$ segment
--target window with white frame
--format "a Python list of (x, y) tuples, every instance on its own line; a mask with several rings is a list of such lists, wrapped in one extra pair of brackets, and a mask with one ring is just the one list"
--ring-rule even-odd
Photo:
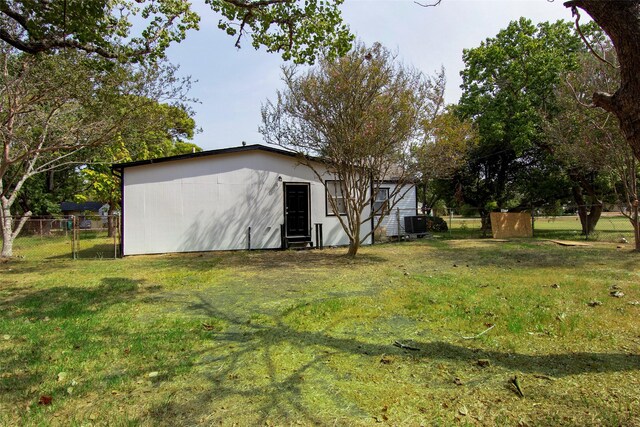
[(336, 214), (333, 209), (331, 204), (330, 197), (332, 198), (335, 203), (337, 210), (337, 215), (346, 215), (346, 202), (341, 188), (340, 181), (329, 180), (325, 182), (326, 186), (326, 214), (329, 216), (335, 216)]
[(386, 214), (388, 213), (389, 203), (388, 205), (389, 199), (389, 188), (379, 188), (378, 192), (377, 192), (375, 200), (373, 204), (373, 210), (377, 215)]

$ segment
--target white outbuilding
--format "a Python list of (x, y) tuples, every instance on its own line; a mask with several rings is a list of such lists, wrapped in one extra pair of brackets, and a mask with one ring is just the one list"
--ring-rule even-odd
[[(127, 255), (224, 250), (261, 249), (278, 249), (298, 245), (315, 247), (348, 245), (349, 241), (338, 220), (328, 204), (325, 186), (309, 167), (301, 163), (295, 153), (257, 144), (128, 163), (115, 164), (112, 168), (121, 179), (122, 211), (121, 254)], [(328, 171), (317, 167), (328, 188), (334, 178)], [(409, 203), (415, 205), (415, 188), (405, 192), (405, 206)], [(362, 238), (371, 231), (374, 221), (368, 221), (361, 228)], [(403, 215), (416, 215), (416, 211), (403, 210)], [(373, 243), (373, 232), (371, 237), (365, 244)]]

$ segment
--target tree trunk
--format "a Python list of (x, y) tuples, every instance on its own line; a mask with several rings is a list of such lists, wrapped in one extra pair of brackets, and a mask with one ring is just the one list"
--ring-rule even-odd
[(10, 258), (13, 254), (13, 219), (10, 214), (10, 211), (3, 209), (2, 216), (2, 250), (0, 254), (0, 258)]
[(349, 248), (347, 254), (350, 257), (355, 257), (357, 253), (360, 246), (360, 242), (359, 239), (355, 239), (350, 242)]
[(422, 206), (421, 213), (426, 215), (428, 203), (427, 192), (427, 184), (426, 180), (421, 183), (422, 191)]
[(573, 185), (572, 190), (573, 197), (578, 207), (577, 209), (581, 224), (582, 231), (581, 235), (588, 235), (593, 233), (602, 213), (603, 207), (603, 202), (594, 197), (589, 204), (585, 199), (583, 193), (582, 188), (577, 185)]
[(360, 219), (357, 215), (357, 219), (353, 221), (352, 225), (353, 224), (352, 237), (350, 237), (349, 250), (348, 248), (347, 256), (351, 257), (355, 257), (359, 249), (360, 245)]
[(603, 207), (602, 203), (591, 204), (591, 209), (587, 209), (587, 206), (583, 205), (578, 206), (578, 214), (581, 222), (582, 230), (582, 235), (589, 235), (593, 233), (602, 213)]
[(0, 258), (7, 258), (13, 256), (13, 244), (15, 239), (20, 233), (23, 227), (31, 216), (31, 211), (26, 212), (17, 224), (14, 223), (14, 219), (11, 215), (10, 205), (10, 201), (4, 197), (0, 198), (2, 205), (0, 212), (0, 217), (2, 232), (2, 249), (0, 253)]
[(597, 106), (616, 115), (619, 121), (620, 127), (636, 158), (640, 160), (640, 101), (640, 80), (638, 76), (640, 68), (640, 1), (573, 0), (564, 3), (566, 7), (579, 8), (587, 12), (592, 18), (610, 37), (616, 50), (619, 65), (620, 79), (620, 86), (614, 94), (598, 93), (593, 94), (593, 103)]
[(633, 217), (629, 218), (634, 230), (634, 236), (635, 250), (640, 252), (640, 221), (638, 201), (636, 198), (633, 203)]
[(490, 212), (480, 211), (481, 217), (481, 225), (482, 237), (487, 237), (487, 232), (491, 232), (491, 221)]

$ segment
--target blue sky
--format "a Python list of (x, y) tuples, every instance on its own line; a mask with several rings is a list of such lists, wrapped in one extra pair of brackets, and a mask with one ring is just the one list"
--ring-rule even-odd
[[(532, 0), (445, 0), (437, 7), (422, 8), (410, 0), (346, 0), (342, 8), (344, 20), (358, 38), (369, 44), (377, 41), (397, 52), (402, 61), (431, 75), (442, 66), (446, 68), (447, 82), (446, 100), (450, 103), (457, 102), (460, 95), (460, 71), (463, 67), (462, 49), (478, 46), (485, 38), (494, 36), (511, 21), (524, 16), (535, 22), (563, 19), (571, 20), (571, 12), (562, 5), (562, 1)], [(218, 18), (205, 4), (193, 6), (202, 16), (201, 29), (190, 33), (185, 41), (168, 49), (168, 57), (172, 63), (179, 64), (181, 75), (190, 75), (196, 81), (190, 94), (201, 102), (193, 105), (197, 126), (203, 130), (193, 139), (195, 143), (206, 150), (240, 145), (244, 140), (249, 144), (263, 142), (258, 129), (261, 120), (260, 109), (265, 100), (275, 98), (276, 90), (281, 89), (280, 68), (283, 63), (279, 55), (254, 50), (247, 38), (242, 49), (234, 48), (235, 39), (217, 29)]]

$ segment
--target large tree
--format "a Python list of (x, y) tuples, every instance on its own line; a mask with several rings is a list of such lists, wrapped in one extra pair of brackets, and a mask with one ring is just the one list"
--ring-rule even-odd
[(418, 196), (422, 204), (424, 212), (432, 208), (441, 196), (433, 187), (433, 183), (438, 180), (449, 180), (463, 167), (469, 159), (469, 155), (476, 145), (477, 135), (470, 121), (461, 120), (455, 110), (455, 106), (451, 105), (430, 113), (424, 124), (425, 131), (422, 143), (414, 147), (413, 154), (417, 174)]
[(440, 71), (429, 80), (430, 87), (426, 96), (426, 107), (422, 122), (422, 141), (412, 147), (411, 152), (418, 200), (422, 203), (423, 212), (428, 211), (438, 199), (438, 194), (431, 189), (434, 179), (444, 178), (448, 176), (459, 167), (464, 155), (464, 147), (467, 143), (466, 126), (469, 122), (463, 122), (456, 116), (451, 107), (446, 105), (444, 96), (446, 84), (445, 68), (441, 67)]
[(488, 228), (489, 212), (494, 209), (506, 209), (530, 203), (515, 199), (524, 193), (515, 186), (519, 182), (526, 182), (522, 177), (528, 168), (540, 163), (535, 158), (541, 154), (540, 144), (544, 139), (542, 128), (543, 117), (541, 110), (553, 115), (557, 110), (554, 90), (559, 83), (563, 74), (576, 66), (575, 54), (581, 49), (581, 40), (572, 32), (571, 24), (564, 22), (532, 24), (530, 20), (523, 18), (511, 23), (494, 37), (486, 40), (478, 47), (464, 51), (463, 56), (465, 67), (461, 74), (463, 79), (463, 93), (457, 110), (463, 117), (473, 121), (478, 131), (478, 144), (467, 167), (461, 171), (453, 185), (458, 185), (457, 194), (465, 203), (475, 205), (483, 216), (483, 230)]
[(81, 186), (74, 198), (79, 201), (98, 200), (108, 204), (108, 236), (113, 236), (116, 230), (115, 213), (120, 207), (120, 179), (112, 174), (111, 164), (122, 162), (143, 160), (201, 151), (201, 148), (188, 141), (193, 137), (195, 130), (195, 123), (188, 108), (180, 103), (173, 105), (159, 102), (153, 99), (129, 99), (129, 97), (123, 97), (119, 100), (125, 109), (128, 104), (132, 103), (138, 107), (129, 113), (126, 121), (114, 136), (111, 142), (94, 148), (91, 153), (91, 160), (80, 169)]
[(609, 36), (615, 48), (619, 64), (618, 68), (620, 79), (619, 87), (614, 92), (596, 91), (592, 97), (593, 104), (613, 114), (618, 118), (620, 127), (636, 158), (640, 159), (640, 96), (640, 80), (638, 76), (640, 72), (640, 0), (573, 0), (563, 3), (571, 9), (576, 19), (576, 24), (579, 29), (579, 9), (586, 11), (593, 19)]
[[(557, 108), (554, 114), (546, 114), (543, 126), (545, 137), (543, 145), (570, 179), (572, 193), (581, 222), (583, 234), (589, 234), (593, 232), (602, 212), (605, 199), (611, 199), (614, 193), (614, 183), (611, 178), (611, 168), (617, 157), (613, 152), (625, 151), (630, 152), (628, 148), (619, 144), (608, 145), (608, 141), (619, 140), (612, 117), (598, 109), (589, 109), (586, 104), (593, 91), (599, 88), (614, 87), (617, 83), (617, 77), (590, 54), (584, 52), (577, 55), (577, 67), (563, 75), (563, 81), (555, 88)], [(612, 62), (616, 61), (607, 37), (595, 28), (589, 28), (589, 42), (592, 47), (598, 49), (598, 55)]]
[[(355, 256), (362, 241), (368, 238), (373, 231), (361, 236), (361, 225), (375, 217), (379, 223), (392, 206), (387, 205), (377, 211), (371, 210), (383, 179), (393, 179), (398, 183), (387, 197), (391, 205), (402, 195), (403, 185), (409, 177), (407, 165), (411, 146), (419, 140), (425, 98), (430, 86), (422, 74), (399, 63), (391, 52), (377, 43), (370, 47), (359, 44), (350, 53), (338, 59), (322, 58), (319, 65), (302, 73), (291, 67), (284, 69), (285, 90), (278, 93), (276, 102), (268, 102), (263, 108), (263, 125), (261, 129), (266, 141), (300, 153), (300, 161), (310, 167), (326, 188), (330, 205), (349, 239), (349, 256)], [(330, 188), (330, 183), (336, 183), (338, 188)]]
[[(630, 221), (635, 231), (636, 249), (640, 250), (640, 240), (636, 200), (638, 199), (637, 184), (638, 169), (636, 160), (631, 149), (622, 135), (612, 114), (589, 105), (589, 101), (595, 90), (604, 90), (617, 87), (619, 77), (615, 68), (598, 59), (593, 54), (585, 53), (580, 55), (579, 68), (565, 77), (565, 83), (559, 86), (557, 90), (560, 112), (548, 120), (545, 126), (548, 146), (554, 157), (569, 175), (578, 176), (573, 181), (586, 181), (581, 186), (572, 188), (574, 192), (586, 192), (586, 196), (592, 198), (609, 198), (608, 202), (615, 202), (619, 204), (621, 211)], [(606, 38), (599, 40), (591, 40), (590, 43), (600, 58), (611, 64), (617, 64), (616, 56)], [(584, 203), (578, 203), (578, 211), (581, 218), (586, 216)], [(592, 221), (588, 221), (589, 232), (593, 231)]]
[(167, 96), (176, 96), (180, 93), (173, 93), (171, 71), (167, 74), (160, 65), (139, 66), (122, 65), (89, 59), (72, 51), (55, 55), (26, 55), (3, 44), (0, 53), (0, 135), (2, 147), (0, 159), (0, 215), (3, 243), (1, 256), (11, 256), (13, 242), (32, 212), (26, 211), (17, 223), (13, 217), (14, 207), (28, 179), (38, 174), (48, 172), (74, 164), (86, 163), (92, 154), (90, 148), (110, 143), (120, 130), (129, 123), (133, 113), (143, 105), (138, 100), (156, 99)]
[[(575, 18), (576, 28), (580, 30), (580, 14), (579, 9), (586, 11), (592, 18), (609, 36), (615, 49), (618, 62), (619, 86), (614, 90), (604, 91), (602, 87), (592, 95), (592, 104), (614, 114), (618, 119), (620, 128), (636, 159), (640, 160), (640, 97), (640, 80), (637, 76), (640, 72), (640, 1), (636, 0), (572, 0), (564, 3), (566, 7), (570, 7)], [(634, 225), (636, 241), (636, 249), (639, 249), (640, 233), (640, 226), (638, 222), (638, 192), (636, 184), (636, 166), (635, 161), (626, 168), (627, 172), (623, 172), (628, 205), (633, 208), (633, 218), (629, 218)], [(615, 66), (593, 51), (594, 56), (613, 67)]]
[[(169, 44), (185, 39), (187, 31), (198, 28), (200, 17), (192, 11), (190, 2), (181, 0), (81, 0), (42, 0), (0, 0), (0, 39), (17, 49), (30, 54), (55, 52), (64, 49), (75, 49), (113, 59), (128, 60), (162, 57)], [(330, 55), (341, 54), (348, 50), (352, 39), (348, 29), (342, 22), (339, 6), (345, 0), (206, 0), (207, 5), (222, 16), (218, 26), (236, 39), (236, 46), (240, 47), (241, 38), (249, 36), (254, 47), (265, 46), (269, 51), (282, 52), (284, 59), (293, 59), (297, 62), (313, 62), (318, 51), (323, 50)]]

